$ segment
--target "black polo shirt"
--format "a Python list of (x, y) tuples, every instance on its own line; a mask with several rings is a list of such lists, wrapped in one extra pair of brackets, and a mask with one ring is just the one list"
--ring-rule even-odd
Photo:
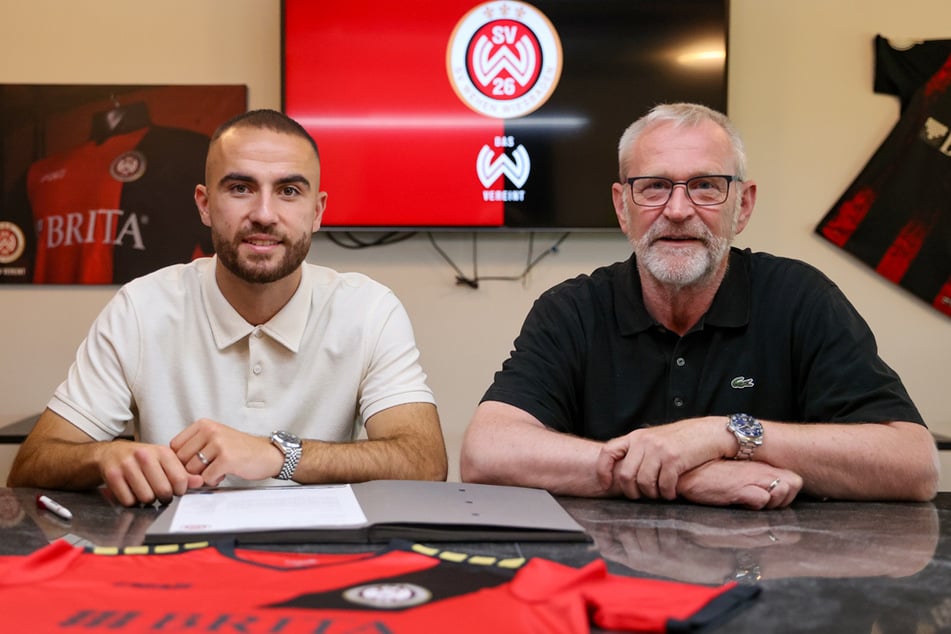
[(532, 414), (550, 428), (604, 441), (638, 428), (693, 417), (744, 412), (766, 420), (794, 422), (848, 422), (923, 421), (896, 373), (879, 356), (872, 331), (839, 289), (822, 273), (801, 261), (731, 249), (729, 268), (710, 308), (693, 329), (682, 337), (662, 327), (646, 312), (634, 257), (567, 281), (547, 290), (534, 304), (515, 343), (515, 349), (482, 399), (508, 403)]

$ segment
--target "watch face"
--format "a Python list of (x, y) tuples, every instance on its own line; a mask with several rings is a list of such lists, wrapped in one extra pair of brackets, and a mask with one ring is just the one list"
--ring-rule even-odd
[(294, 434), (284, 431), (275, 431), (272, 437), (279, 442), (283, 444), (296, 446), (300, 444), (300, 438)]
[(752, 437), (758, 437), (762, 435), (762, 425), (754, 418), (748, 415), (742, 414), (731, 416), (731, 429), (745, 436)]

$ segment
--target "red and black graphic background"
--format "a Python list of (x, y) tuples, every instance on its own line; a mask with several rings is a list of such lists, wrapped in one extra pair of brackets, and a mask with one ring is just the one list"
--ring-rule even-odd
[[(618, 229), (609, 188), (617, 179), (617, 141), (626, 126), (657, 102), (689, 100), (726, 110), (725, 59), (692, 66), (677, 63), (675, 54), (701, 45), (726, 50), (727, 3), (692, 0), (671, 3), (665, 0), (577, 2), (531, 1), (552, 23), (561, 41), (563, 62), (560, 80), (549, 100), (532, 113), (513, 119), (492, 118), (469, 108), (456, 94), (447, 71), (447, 47), (458, 21), (480, 3), (467, 0), (432, 2), (283, 0), (283, 94), (285, 111), (308, 128), (322, 149), (322, 188), (329, 193), (324, 228), (539, 228)], [(503, 176), (486, 188), (478, 177), (475, 163), (485, 145), (498, 157), (511, 154), (521, 144), (532, 160), (530, 177), (519, 187)], [(502, 189), (525, 192), (522, 200), (503, 200)]]

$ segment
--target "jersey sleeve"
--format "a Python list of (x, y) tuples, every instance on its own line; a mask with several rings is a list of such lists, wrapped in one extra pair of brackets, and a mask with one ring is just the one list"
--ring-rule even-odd
[(597, 560), (578, 570), (549, 560), (534, 560), (516, 576), (513, 590), (526, 602), (550, 601), (559, 605), (558, 612), (565, 615), (588, 614), (595, 625), (608, 630), (639, 632), (695, 632), (723, 623), (751, 604), (760, 591), (759, 585), (741, 586), (732, 582), (718, 587), (655, 579), (628, 577), (610, 574), (603, 560)]
[(877, 35), (874, 41), (875, 63), (874, 92), (899, 96), (903, 112), (919, 88), (923, 85), (940, 69), (951, 54), (951, 39), (918, 41), (906, 46), (896, 45), (881, 35)]

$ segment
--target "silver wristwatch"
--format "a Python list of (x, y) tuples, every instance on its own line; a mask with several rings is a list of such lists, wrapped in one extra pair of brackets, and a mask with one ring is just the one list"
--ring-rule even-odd
[(735, 414), (731, 414), (728, 418), (727, 429), (733, 433), (739, 445), (739, 449), (734, 459), (743, 460), (747, 460), (751, 459), (756, 449), (762, 445), (763, 441), (763, 428), (761, 423), (753, 417), (747, 414), (739, 413)]
[(284, 454), (284, 461), (281, 470), (275, 477), (281, 480), (291, 480), (302, 455), (302, 443), (299, 437), (291, 433), (283, 431), (273, 431), (270, 436), (270, 441)]

